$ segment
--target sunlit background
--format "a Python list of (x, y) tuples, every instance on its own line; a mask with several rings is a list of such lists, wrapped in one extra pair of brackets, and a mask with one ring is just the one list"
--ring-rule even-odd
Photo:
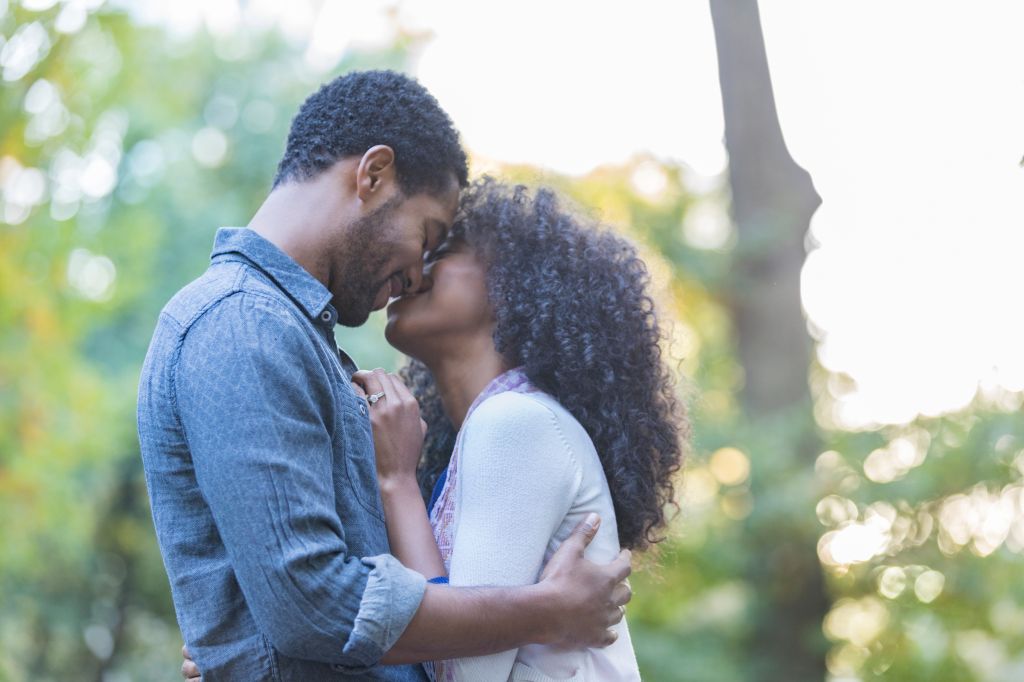
[[(743, 333), (734, 302), (759, 285), (735, 274), (752, 251), (782, 239), (771, 233), (746, 246), (732, 218), (715, 34), (708, 2), (406, 2), (0, 0), (0, 516), (3, 520), (0, 581), (0, 679), (175, 679), (180, 642), (150, 524), (134, 435), (134, 384), (157, 311), (176, 289), (202, 271), (216, 226), (245, 223), (266, 193), (293, 111), (318, 84), (350, 68), (394, 67), (418, 76), (452, 115), (472, 156), (472, 170), (554, 185), (637, 241), (649, 262), (694, 421), (695, 441), (670, 539), (642, 570), (630, 618), (645, 680), (1024, 680), (1024, 455), (1024, 316), (1019, 313), (1024, 122), (1024, 4), (762, 0), (759, 10), (779, 121), (792, 159), (808, 172), (822, 201), (805, 234), (799, 296), (813, 343), (803, 395), (782, 410), (759, 412), (744, 393), (757, 368), (743, 363)], [(402, 359), (384, 345), (378, 319), (338, 336), (361, 364), (396, 366)]]

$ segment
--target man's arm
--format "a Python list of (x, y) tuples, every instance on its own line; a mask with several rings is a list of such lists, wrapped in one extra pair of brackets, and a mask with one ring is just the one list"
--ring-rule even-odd
[[(419, 607), (425, 580), (387, 555), (365, 559), (350, 555), (335, 504), (332, 443), (328, 423), (332, 387), (302, 322), (282, 303), (253, 294), (236, 294), (221, 301), (193, 324), (182, 344), (175, 376), (176, 406), (192, 456), (198, 485), (211, 511), (234, 572), (257, 626), (283, 655), (359, 668), (376, 664)], [(202, 663), (202, 646), (192, 648)]]
[(600, 520), (593, 514), (576, 528), (549, 561), (538, 583), (532, 586), (500, 588), (461, 588), (430, 584), (415, 615), (395, 645), (383, 658), (384, 663), (404, 663), (484, 655), (536, 643), (574, 648), (610, 645), (615, 639), (615, 632), (606, 629), (621, 620), (624, 606), (632, 596), (626, 581), (630, 573), (630, 553), (626, 549), (609, 565), (597, 565), (583, 558), (584, 550), (596, 533)]
[[(540, 643), (570, 647), (605, 646), (614, 642), (614, 632), (606, 629), (622, 619), (622, 607), (630, 600), (631, 594), (626, 580), (630, 572), (630, 553), (624, 550), (612, 564), (599, 566), (583, 559), (583, 552), (596, 533), (600, 521), (594, 515), (578, 526), (549, 561), (539, 583), (525, 587), (501, 588), (455, 588), (430, 584), (416, 613), (393, 648), (384, 655), (382, 663), (397, 664), (481, 655), (519, 647), (528, 643)], [(183, 648), (182, 676), (191, 682), (200, 679), (200, 669)]]

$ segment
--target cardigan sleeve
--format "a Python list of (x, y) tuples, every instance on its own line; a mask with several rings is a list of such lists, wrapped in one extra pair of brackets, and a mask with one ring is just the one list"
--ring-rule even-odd
[[(555, 534), (569, 510), (582, 482), (582, 471), (553, 411), (547, 406), (525, 394), (508, 392), (496, 395), (480, 404), (464, 425), (463, 446), (458, 470), (455, 535), (450, 564), (450, 584), (505, 586), (524, 585), (536, 582), (547, 558)], [(448, 663), (458, 680), (507, 680), (516, 661), (517, 649), (486, 656), (460, 659)]]

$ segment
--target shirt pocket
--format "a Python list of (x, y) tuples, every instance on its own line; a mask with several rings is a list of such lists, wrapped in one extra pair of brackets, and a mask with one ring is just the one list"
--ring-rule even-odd
[(339, 412), (340, 426), (338, 437), (342, 440), (340, 448), (351, 495), (363, 508), (383, 524), (384, 518), (376, 472), (373, 438), (365, 400), (352, 393), (347, 395), (342, 390), (341, 401), (341, 408)]

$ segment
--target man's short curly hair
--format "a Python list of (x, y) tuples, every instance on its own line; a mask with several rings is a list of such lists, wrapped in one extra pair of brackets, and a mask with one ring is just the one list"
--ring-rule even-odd
[[(649, 288), (649, 274), (635, 248), (626, 240), (565, 208), (552, 190), (511, 187), (486, 178), (473, 184), (463, 195), (460, 210), (447, 239), (465, 242), (485, 263), (488, 294), (495, 316), (494, 344), (509, 366), (521, 366), (534, 384), (555, 398), (574, 415), (591, 437), (603, 465), (613, 499), (620, 543), (625, 548), (642, 549), (659, 540), (667, 520), (666, 510), (674, 504), (674, 478), (682, 463), (690, 432), (685, 407), (677, 397), (673, 376), (664, 362), (661, 349), (662, 335)], [(421, 485), (426, 492), (450, 460), (455, 433), (442, 408), (436, 386), (426, 366), (413, 359), (401, 372), (419, 401), (428, 427), (421, 470)]]
[(461, 187), (466, 186), (468, 176), (467, 157), (451, 120), (428, 90), (410, 77), (387, 69), (347, 73), (325, 84), (304, 102), (292, 122), (284, 155), (279, 164), (273, 185), (311, 179), (345, 157), (360, 156), (377, 144), (389, 145), (394, 151), (398, 183), (404, 194), (410, 196), (423, 192), (436, 193), (447, 190), (453, 173)]

